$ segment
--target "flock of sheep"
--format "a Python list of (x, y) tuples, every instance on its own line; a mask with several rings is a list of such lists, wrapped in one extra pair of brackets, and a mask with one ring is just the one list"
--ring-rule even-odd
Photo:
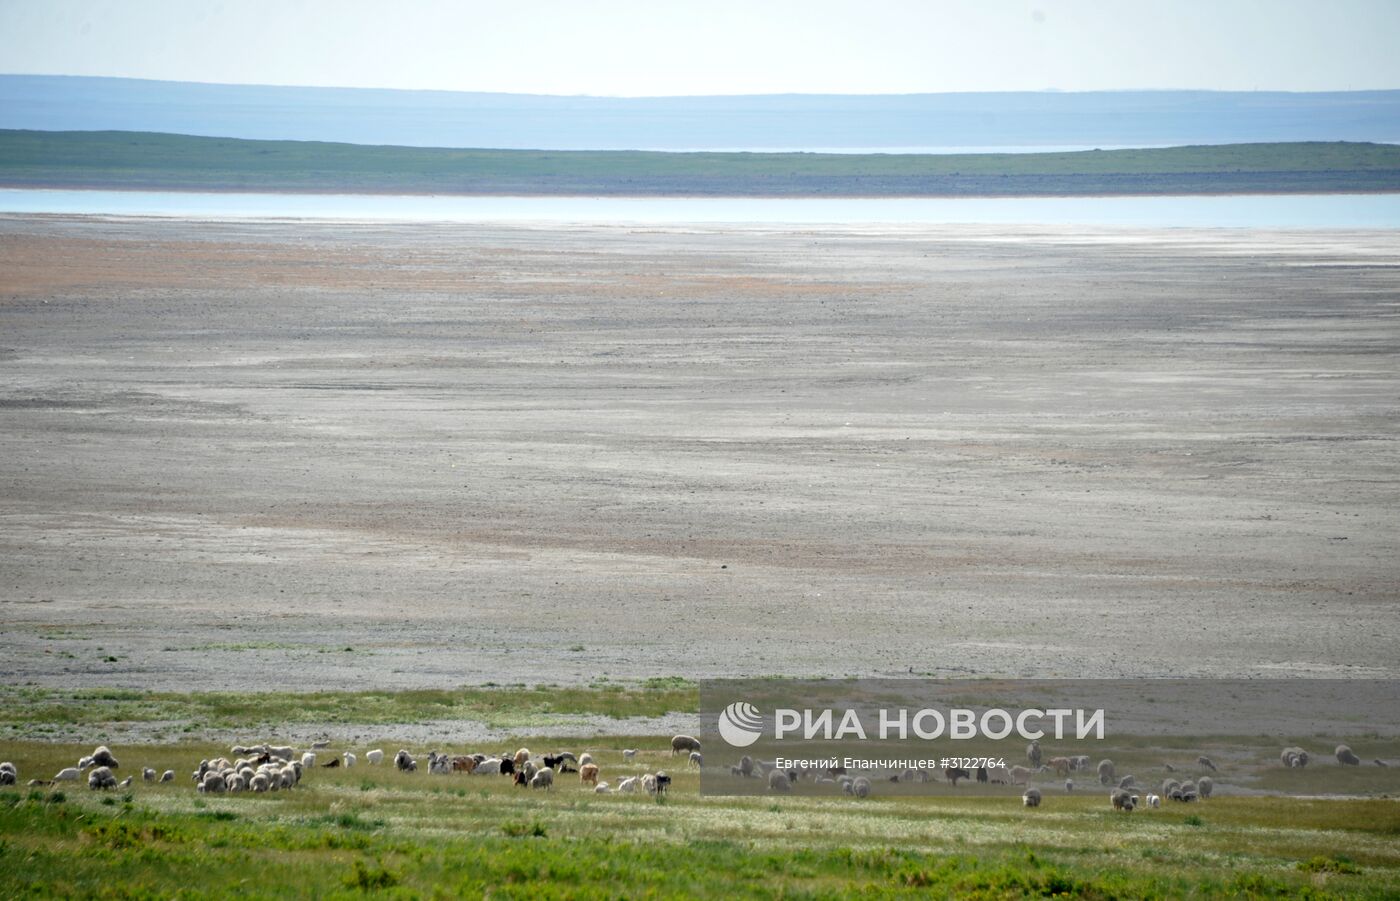
[[(589, 752), (577, 755), (566, 751), (538, 756), (522, 747), (514, 753), (451, 755), (431, 750), (426, 756), (427, 772), (441, 775), (510, 776), (515, 785), (548, 791), (554, 787), (556, 776), (577, 772), (581, 784), (603, 795), (611, 792), (665, 794), (672, 778), (662, 771), (619, 779), (615, 787), (601, 779), (601, 767)], [(349, 750), (318, 763), (318, 751), (325, 751), (329, 742), (317, 742), (307, 751), (267, 744), (232, 747), (230, 757), (202, 760), (191, 775), (201, 793), (275, 792), (296, 787), (306, 772), (315, 768), (354, 767), (360, 759)], [(1031, 785), (1033, 777), (1053, 772), (1062, 777), (1091, 768), (1088, 755), (1044, 758), (1038, 742), (1032, 741), (1025, 752), (1029, 766), (985, 767), (974, 770), (948, 768), (941, 775), (955, 786), (963, 779), (986, 783), (1026, 786), (1021, 800), (1026, 807), (1040, 807), (1044, 796), (1041, 788)], [(1129, 812), (1144, 804), (1149, 808), (1160, 808), (1163, 799), (1185, 803), (1211, 798), (1215, 781), (1205, 774), (1183, 781), (1163, 779), (1159, 793), (1146, 793), (1133, 775), (1118, 776), (1114, 762), (1106, 758), (1093, 767), (1099, 784), (1111, 788), (1109, 799), (1112, 810)], [(846, 794), (865, 799), (873, 792), (869, 776), (852, 776), (843, 769), (779, 769), (774, 761), (755, 760), (746, 755), (730, 768), (731, 775), (765, 779), (769, 791), (787, 794), (800, 779), (836, 785)], [(80, 781), (84, 773), (92, 790), (130, 787), (134, 774), (119, 782), (113, 772), (120, 765), (108, 747), (100, 746), (73, 766), (62, 769), (51, 780), (29, 780), (31, 786)], [(671, 742), (671, 756), (684, 755), (689, 766), (703, 767), (700, 742), (689, 735), (676, 735)], [(889, 782), (927, 782), (938, 775), (933, 770), (906, 769), (879, 778)], [(1307, 767), (1312, 757), (1301, 747), (1285, 747), (1279, 761), (1287, 768)], [(419, 761), (404, 748), (393, 755), (392, 764), (400, 772), (416, 772)], [(1340, 765), (1357, 766), (1362, 762), (1347, 745), (1337, 745), (1334, 754)], [(0, 786), (18, 784), (19, 775), (13, 762), (0, 763)], [(148, 766), (141, 771), (143, 782), (172, 782), (177, 774), (171, 769), (159, 774)], [(367, 765), (382, 765), (386, 755), (381, 748), (363, 753)], [(1219, 767), (1207, 756), (1198, 756), (1196, 766), (1215, 773)], [(622, 760), (633, 763), (639, 751), (626, 748)], [(1064, 779), (1065, 792), (1075, 791), (1073, 778)], [(1177, 770), (1171, 763), (1162, 764), (1169, 773)], [(1384, 760), (1375, 759), (1376, 766), (1389, 766)]]
[[(517, 786), (548, 790), (554, 787), (556, 774), (578, 773), (580, 782), (599, 794), (645, 792), (652, 795), (666, 794), (672, 778), (662, 771), (621, 778), (615, 789), (600, 777), (601, 767), (588, 752), (578, 755), (566, 751), (536, 756), (524, 747), (511, 754), (447, 755), (430, 750), (426, 760), (428, 773), (510, 776)], [(317, 752), (327, 749), (329, 742), (316, 742), (309, 751), (298, 752), (294, 747), (265, 744), (232, 747), (229, 757), (202, 760), (192, 774), (198, 792), (214, 794), (248, 792), (261, 793), (288, 790), (299, 784), (305, 773), (315, 768), (354, 767), (360, 759), (349, 750), (319, 763)], [(135, 775), (118, 782), (113, 771), (121, 767), (109, 748), (101, 746), (79, 760), (77, 766), (64, 768), (50, 780), (30, 779), (30, 787), (80, 781), (86, 771), (89, 788), (95, 790), (130, 787)], [(684, 734), (672, 738), (672, 755), (684, 753), (690, 765), (701, 766), (700, 741)], [(404, 748), (391, 759), (398, 772), (415, 772), (419, 762)], [(0, 763), (0, 785), (16, 785), (20, 776), (13, 762)], [(152, 768), (143, 768), (142, 777), (145, 782), (173, 782), (177, 774), (169, 769), (158, 777)], [(385, 757), (382, 748), (364, 752), (365, 763), (372, 766), (382, 764)], [(624, 762), (636, 760), (637, 749), (623, 750)]]

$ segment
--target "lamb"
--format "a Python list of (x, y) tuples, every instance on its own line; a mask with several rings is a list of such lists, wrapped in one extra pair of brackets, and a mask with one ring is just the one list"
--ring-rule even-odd
[(380, 749), (375, 749), (366, 752), (366, 760), (369, 765), (378, 765), (383, 762), (384, 752)]
[(53, 782), (70, 781), (76, 781), (80, 778), (81, 772), (80, 768), (76, 767), (67, 767), (58, 772), (53, 778)]
[(531, 788), (548, 790), (552, 788), (554, 779), (554, 770), (549, 767), (544, 767), (537, 772), (530, 782)]
[(416, 762), (405, 749), (402, 749), (395, 754), (394, 763), (397, 769), (401, 772), (412, 772), (417, 770)]
[(175, 777), (175, 771), (168, 769), (163, 772), (159, 780), (162, 783), (172, 782)]
[(1110, 796), (1111, 805), (1114, 810), (1129, 812), (1133, 811), (1133, 806), (1132, 795), (1128, 792), (1121, 789), (1115, 789)]
[(1197, 782), (1198, 791), (1201, 799), (1209, 799), (1213, 791), (1213, 780), (1209, 777), (1201, 777)]
[(682, 752), (700, 751), (702, 750), (700, 741), (692, 736), (681, 734), (673, 737), (671, 744), (671, 752), (672, 756)]
[(1030, 808), (1039, 807), (1041, 803), (1041, 792), (1036, 788), (1028, 788), (1023, 794), (1023, 805)]
[(347, 768), (353, 767), (357, 761), (356, 755), (348, 751), (343, 753), (344, 765)]
[(703, 757), (700, 752), (691, 752), (688, 759), (688, 765), (699, 768), (703, 766)]
[(638, 753), (638, 749), (624, 749), (622, 753), (625, 761), (630, 762), (634, 761)]
[(663, 772), (658, 772), (655, 776), (655, 793), (660, 794), (666, 794), (672, 782), (671, 777)]
[(791, 787), (791, 781), (785, 771), (775, 769), (768, 774), (768, 787), (770, 791), (786, 793), (790, 791)]
[(592, 784), (596, 786), (598, 779), (599, 769), (597, 765), (592, 763), (587, 763), (580, 766), (579, 770), (581, 783), (586, 784)]
[(1216, 766), (1211, 759), (1207, 756), (1202, 755), (1197, 758), (1197, 763), (1213, 772), (1217, 772), (1218, 770)]
[(1334, 753), (1340, 765), (1359, 766), (1361, 762), (1358, 756), (1345, 743), (1337, 746)]
[(1116, 769), (1113, 760), (1106, 759), (1099, 762), (1097, 769), (1099, 780), (1102, 785), (1108, 785), (1114, 781)]
[(1032, 740), (1027, 747), (1026, 752), (1027, 759), (1033, 769), (1040, 768), (1042, 760), (1042, 754), (1038, 740)]
[(142, 775), (145, 782), (154, 782), (157, 777), (156, 771), (152, 768), (147, 767), (143, 769)]

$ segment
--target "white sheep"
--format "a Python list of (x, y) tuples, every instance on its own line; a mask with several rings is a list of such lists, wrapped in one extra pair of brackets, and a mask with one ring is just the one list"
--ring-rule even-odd
[(1127, 812), (1131, 812), (1134, 808), (1132, 796), (1130, 793), (1121, 789), (1115, 789), (1110, 795), (1110, 801), (1113, 809)]
[(90, 789), (105, 789), (117, 787), (117, 781), (112, 773), (110, 768), (106, 766), (98, 766), (91, 770), (88, 776), (88, 784)]
[(1210, 798), (1213, 790), (1213, 778), (1202, 776), (1197, 782), (1197, 786), (1199, 794), (1202, 799), (1206, 799)]
[(631, 762), (634, 761), (638, 753), (638, 749), (624, 749), (622, 753), (625, 761)]
[(382, 749), (376, 749), (366, 752), (366, 760), (369, 765), (377, 765), (381, 764), (384, 758), (384, 753)]
[(148, 782), (154, 782), (158, 776), (154, 768), (146, 767), (142, 770), (143, 781)]
[(604, 781), (599, 783), (594, 787), (594, 792), (598, 794), (607, 794), (613, 792), (608, 782)]
[(1339, 764), (1355, 766), (1361, 763), (1359, 758), (1346, 744), (1340, 744), (1336, 748), (1334, 752)]
[(256, 793), (264, 793), (268, 791), (270, 786), (270, 779), (267, 773), (263, 772), (257, 772), (249, 781), (250, 790)]
[(343, 753), (344, 766), (347, 768), (353, 767), (357, 761), (356, 755), (351, 752), (347, 751)]
[(688, 759), (688, 765), (699, 768), (703, 766), (703, 757), (701, 753), (697, 751), (698, 752), (691, 752)]
[(15, 765), (11, 762), (0, 763), (0, 785), (16, 785), (18, 780), (18, 774)]
[(175, 770), (168, 769), (163, 772), (159, 780), (162, 783), (172, 782), (175, 777)]
[(1042, 798), (1040, 790), (1032, 787), (1033, 788), (1027, 788), (1022, 797), (1024, 806), (1033, 808), (1040, 806)]
[(543, 767), (531, 778), (530, 783), (531, 788), (548, 790), (552, 788), (554, 780), (554, 772), (552, 768), (548, 767)]
[(768, 774), (768, 787), (770, 791), (780, 792), (785, 793), (791, 791), (791, 780), (786, 772), (775, 769)]
[(134, 780), (134, 776), (128, 776), (119, 783), (118, 786), (119, 788), (124, 789), (129, 788), (132, 784)]
[(221, 793), (225, 791), (227, 787), (227, 783), (224, 777), (218, 772), (208, 772), (198, 786), (199, 790), (205, 793)]
[(578, 759), (577, 763), (580, 768), (587, 765), (594, 763), (594, 759), (591, 753), (584, 752)]
[(314, 750), (323, 750), (330, 747), (330, 740), (320, 740), (312, 742), (311, 749)]
[(501, 775), (502, 758), (489, 758), (479, 762), (471, 772), (472, 775)]
[(1290, 768), (1301, 768), (1306, 767), (1310, 760), (1308, 753), (1300, 747), (1285, 747), (1282, 751), (1280, 757), (1284, 766)]
[(1146, 800), (1147, 806), (1152, 809), (1159, 809), (1161, 805), (1161, 798), (1156, 794), (1148, 794)]
[(618, 792), (631, 793), (637, 790), (640, 779), (634, 776), (626, 778), (620, 781), (617, 788)]
[(317, 757), (315, 753), (308, 751), (301, 756), (300, 762), (304, 768), (310, 768), (315, 766)]
[(67, 767), (58, 772), (53, 778), (54, 782), (69, 781), (77, 781), (81, 775), (81, 769), (77, 767)]

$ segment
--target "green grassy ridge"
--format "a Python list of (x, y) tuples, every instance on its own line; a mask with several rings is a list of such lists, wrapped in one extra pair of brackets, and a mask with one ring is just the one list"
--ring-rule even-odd
[(693, 683), (673, 678), (659, 678), (636, 683), (602, 683), (576, 687), (553, 685), (466, 686), (449, 689), (375, 691), (267, 692), (151, 692), (123, 689), (61, 689), (9, 686), (0, 687), (0, 724), (29, 731), (41, 725), (96, 726), (109, 723), (188, 722), (207, 728), (249, 728), (268, 723), (326, 726), (392, 724), (471, 718), (492, 725), (512, 725), (538, 716), (589, 715), (620, 718), (658, 716), (673, 712), (695, 712), (698, 708), (698, 690)]
[(14, 186), (107, 187), (228, 190), (565, 194), (571, 193), (784, 196), (1146, 193), (1260, 191), (1400, 190), (1400, 146), (1341, 142), (1269, 143), (1024, 154), (868, 154), (490, 150), (372, 146), (316, 142), (247, 140), (136, 132), (53, 132), (0, 130), (0, 184)]

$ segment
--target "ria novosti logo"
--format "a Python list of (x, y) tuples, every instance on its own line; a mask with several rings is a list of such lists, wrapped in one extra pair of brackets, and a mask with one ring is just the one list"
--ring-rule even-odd
[(762, 736), (762, 716), (757, 708), (746, 702), (736, 701), (721, 711), (718, 717), (718, 730), (722, 738), (731, 746), (741, 748), (750, 746)]

